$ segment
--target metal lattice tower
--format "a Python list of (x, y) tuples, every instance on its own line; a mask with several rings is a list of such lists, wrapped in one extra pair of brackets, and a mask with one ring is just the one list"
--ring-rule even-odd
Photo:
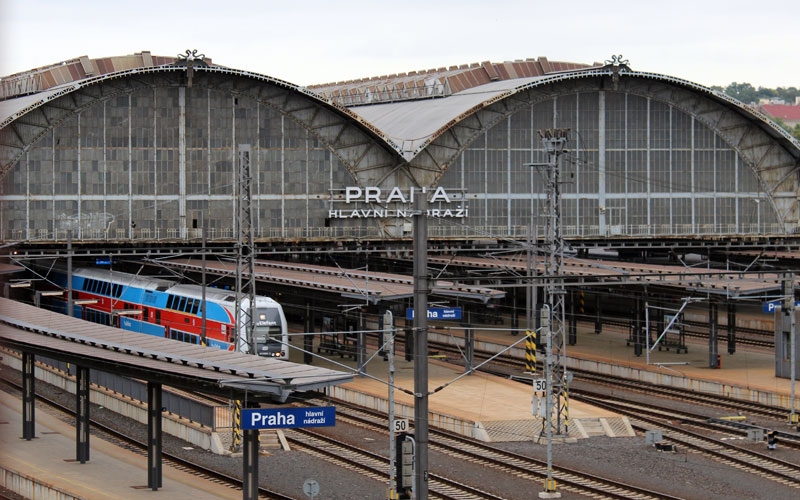
[[(255, 257), (252, 221), (251, 156), (251, 148), (249, 144), (239, 144), (238, 149), (237, 220), (235, 318), (235, 348), (252, 354), (256, 353), (253, 338), (255, 319), (254, 313), (256, 288), (255, 283)], [(232, 442), (231, 451), (239, 451), (242, 432), (241, 423), (241, 412), (243, 405), (241, 400), (232, 401), (233, 413)], [(247, 302), (249, 306), (245, 312), (242, 308), (243, 302)]]
[[(548, 194), (546, 208), (546, 255), (544, 261), (544, 304), (549, 306), (551, 313), (551, 327), (549, 344), (547, 348), (548, 355), (545, 361), (545, 372), (551, 381), (549, 399), (555, 408), (548, 408), (548, 412), (555, 409), (555, 415), (551, 414), (548, 423), (552, 435), (563, 436), (568, 435), (568, 383), (566, 369), (565, 296), (563, 273), (564, 240), (562, 233), (560, 185), (560, 157), (565, 151), (569, 129), (547, 129), (538, 131), (548, 158), (547, 163), (530, 164), (539, 169), (545, 180)], [(542, 434), (547, 431), (543, 425)], [(542, 344), (548, 340), (542, 339)]]
[[(255, 280), (255, 253), (252, 222), (251, 153), (251, 145), (242, 143), (238, 147), (237, 219), (236, 278), (237, 305), (236, 303), (237, 348), (254, 354), (253, 333), (255, 321), (253, 310), (255, 306), (256, 285)], [(246, 300), (250, 302), (247, 311), (242, 311), (241, 303)], [(240, 331), (239, 325), (244, 325), (244, 332)]]

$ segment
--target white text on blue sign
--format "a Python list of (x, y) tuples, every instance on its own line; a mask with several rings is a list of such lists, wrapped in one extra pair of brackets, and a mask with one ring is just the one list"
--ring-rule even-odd
[[(762, 303), (762, 311), (765, 313), (770, 313), (774, 312), (777, 307), (783, 307), (783, 301), (779, 300), (774, 301), (766, 302)], [(796, 301), (794, 305), (795, 309), (796, 308), (800, 307), (800, 301)]]
[(265, 429), (335, 426), (335, 406), (325, 407), (293, 408), (253, 409), (242, 409), (242, 429)]
[[(460, 307), (453, 308), (427, 308), (427, 318), (435, 320), (459, 320), (462, 316), (462, 311)], [(406, 319), (414, 319), (414, 308), (408, 308), (407, 310)]]

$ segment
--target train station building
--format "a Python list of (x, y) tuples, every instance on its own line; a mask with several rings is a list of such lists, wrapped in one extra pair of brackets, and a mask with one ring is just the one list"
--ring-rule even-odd
[(189, 51), (180, 57), (160, 57), (146, 53), (100, 59), (81, 57), (0, 80), (0, 215), (0, 237), (4, 242), (64, 241), (68, 229), (76, 242), (177, 243), (195, 238), (204, 226), (211, 241), (231, 239), (236, 221), (237, 159), (243, 145), (251, 150), (253, 221), (257, 242), (304, 244), (337, 241), (397, 242), (408, 236), (408, 210), (415, 193), (428, 192), (431, 238), (459, 245), (479, 239), (525, 239), (530, 228), (543, 227), (544, 181), (532, 164), (546, 159), (538, 130), (570, 129), (562, 170), (562, 232), (577, 247), (613, 239), (648, 241), (680, 240), (707, 245), (714, 241), (791, 241), (800, 229), (800, 144), (757, 110), (713, 90), (676, 77), (635, 71), (635, 64), (616, 56), (603, 63), (579, 64), (538, 59), (457, 66), (306, 87), (223, 65)]
[[(792, 378), (792, 417), (798, 347), (791, 341), (790, 321), (773, 313), (777, 305), (792, 310), (800, 284), (795, 271), (800, 263), (800, 142), (758, 110), (717, 91), (674, 76), (636, 71), (636, 63), (615, 55), (601, 62), (561, 62), (545, 58), (468, 64), (303, 87), (188, 51), (173, 57), (144, 53), (95, 59), (84, 56), (0, 78), (0, 231), (2, 295), (32, 300), (14, 287), (32, 287), (37, 302), (52, 284), (48, 273), (66, 259), (69, 276), (73, 265), (180, 278), (221, 288), (241, 287), (243, 249), (258, 259), (247, 272), (261, 294), (276, 298), (294, 325), (303, 324), (293, 355), (328, 354), (337, 369), (357, 362), (357, 374), (366, 375), (366, 348), (378, 346), (368, 357), (385, 360), (382, 317), (407, 318), (412, 297), (431, 295), (436, 306), (465, 306), (460, 325), (416, 334), (406, 327), (406, 363), (427, 355), (427, 333), (453, 339), (453, 330), (463, 329), (464, 375), (473, 375), (474, 327), (494, 345), (522, 343), (510, 338), (531, 329), (537, 294), (557, 296), (571, 346), (576, 344), (579, 319), (588, 349), (561, 365), (557, 378), (580, 365), (602, 366), (643, 379), (651, 377), (650, 334), (667, 334), (690, 303), (702, 302), (700, 323), (709, 348), (706, 368), (721, 368), (717, 330), (726, 324), (729, 354), (735, 353), (737, 327), (773, 336), (775, 378)], [(459, 424), (471, 432), (481, 426), (487, 440), (527, 435), (516, 428), (527, 424), (531, 407), (524, 401), (518, 419), (508, 412), (507, 402), (522, 403), (531, 391), (508, 385), (492, 411), (504, 413), (502, 420), (469, 415)], [(599, 333), (616, 315), (624, 321), (614, 355), (605, 354)], [(785, 398), (767, 369), (767, 386), (748, 387), (741, 399)], [(406, 392), (419, 425), (427, 414), (427, 387)], [(186, 313), (185, 324), (195, 322), (206, 294), (165, 309)], [(630, 435), (626, 422), (601, 417), (605, 434)], [(0, 342), (13, 348), (29, 341), (27, 333), (12, 331)], [(709, 371), (671, 383), (706, 388)], [(385, 386), (373, 392), (352, 392), (351, 399), (381, 401)], [(202, 370), (193, 353), (163, 357)], [(564, 385), (549, 385), (561, 421)], [(425, 249), (428, 281), (416, 272), (419, 249)], [(153, 298), (147, 306), (126, 312), (159, 318)], [(323, 368), (320, 385), (338, 385), (339, 375)], [(427, 244), (419, 247), (415, 232), (424, 213)], [(521, 357), (534, 358), (526, 373), (535, 373), (537, 346), (527, 346)], [(686, 353), (682, 329), (676, 342), (665, 346)], [(339, 334), (352, 338), (357, 330), (359, 339), (350, 347), (341, 345)], [(739, 356), (737, 367), (747, 371), (753, 357)], [(273, 383), (274, 372), (245, 373)], [(285, 400), (293, 387), (270, 387)], [(254, 434), (247, 456), (258, 464)], [(770, 307), (763, 326), (757, 319), (762, 305)], [(441, 402), (433, 416), (453, 414)], [(426, 369), (413, 382), (433, 380)], [(64, 298), (73, 312), (71, 283)], [(150, 407), (161, 409), (159, 388)], [(257, 485), (257, 471), (248, 478), (251, 489)], [(647, 336), (647, 364), (640, 361)], [(468, 387), (456, 405), (472, 397)], [(714, 387), (733, 387), (728, 377)], [(35, 345), (25, 357), (32, 366)], [(334, 388), (336, 398), (351, 388)], [(371, 379), (355, 380), (364, 389)], [(431, 287), (419, 292), (418, 280)], [(336, 340), (322, 344), (332, 331)], [(39, 315), (26, 305), (24, 314)]]
[[(559, 226), (568, 250), (583, 256), (597, 249), (621, 258), (668, 258), (677, 263), (685, 253), (700, 253), (706, 261), (739, 262), (743, 268), (764, 256), (796, 265), (800, 238), (800, 143), (759, 111), (712, 89), (673, 76), (635, 71), (635, 62), (616, 55), (602, 62), (574, 63), (537, 58), (507, 62), (483, 62), (303, 87), (262, 74), (225, 66), (193, 50), (171, 57), (143, 53), (97, 59), (81, 57), (0, 79), (0, 241), (22, 255), (62, 248), (68, 239), (88, 257), (112, 249), (166, 256), (197, 247), (204, 230), (208, 246), (229, 251), (241, 224), (240, 201), (249, 203), (248, 221), (259, 256), (270, 254), (278, 260), (409, 274), (415, 199), (426, 198), (428, 248), (441, 255), (522, 251), (528, 241), (543, 242), (550, 219), (548, 173), (537, 167), (549, 160), (543, 136), (559, 130), (566, 135), (559, 168)], [(470, 274), (454, 264), (455, 278), (467, 276), (471, 285), (501, 284), (503, 268)], [(783, 293), (778, 279), (756, 291), (755, 299), (765, 301)], [(521, 297), (509, 292), (503, 307), (517, 308)], [(451, 278), (445, 258), (436, 275)], [(720, 289), (730, 299), (729, 286)]]

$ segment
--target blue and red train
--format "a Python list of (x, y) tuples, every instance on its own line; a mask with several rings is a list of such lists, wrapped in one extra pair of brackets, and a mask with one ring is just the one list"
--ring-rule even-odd
[[(201, 344), (203, 324), (202, 309), (203, 290), (199, 285), (179, 284), (168, 279), (142, 276), (111, 270), (91, 268), (78, 268), (72, 272), (73, 315), (78, 318), (127, 330), (197, 344)], [(237, 336), (238, 331), (247, 332), (243, 325), (235, 329), (236, 296), (233, 291), (207, 287), (205, 293), (205, 319), (206, 345), (227, 350), (238, 350), (269, 357), (287, 358), (289, 344), (287, 323), (281, 305), (269, 297), (256, 295), (254, 309), (247, 296), (240, 300), (241, 313), (238, 320), (244, 324), (252, 308), (254, 315), (254, 325), (251, 339), (245, 335)], [(56, 284), (67, 290), (67, 274), (58, 272), (53, 278)], [(64, 297), (60, 297), (50, 305), (66, 314), (67, 302)]]

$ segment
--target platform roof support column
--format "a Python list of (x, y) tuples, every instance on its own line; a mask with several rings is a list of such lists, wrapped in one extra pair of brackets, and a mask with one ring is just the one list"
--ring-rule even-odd
[(356, 353), (358, 372), (361, 377), (366, 373), (367, 358), (366, 347), (366, 341), (367, 337), (366, 332), (366, 322), (363, 308), (361, 308), (358, 315), (359, 321), (359, 330), (357, 336), (357, 340)]
[(576, 345), (577, 341), (577, 320), (575, 304), (577, 297), (577, 293), (574, 291), (570, 291), (570, 311), (568, 327), (568, 345)]
[(90, 434), (89, 430), (90, 422), (90, 395), (89, 388), (90, 382), (89, 369), (82, 366), (77, 366), (76, 375), (76, 460), (84, 465), (89, 460), (90, 452)]
[(162, 486), (162, 384), (153, 382), (148, 382), (147, 386), (148, 394), (148, 487), (155, 491)]
[(22, 376), (23, 390), (23, 438), (26, 440), (32, 440), (35, 436), (35, 376), (34, 372), (35, 368), (35, 357), (33, 353), (23, 352), (22, 356), (23, 372)]
[(729, 300), (727, 307), (727, 348), (728, 354), (734, 354), (736, 351), (736, 304)]
[(465, 372), (470, 374), (474, 372), (474, 358), (475, 347), (474, 332), (471, 321), (471, 311), (467, 310), (466, 309), (465, 314), (466, 321), (462, 322), (465, 327), (464, 332), (464, 342), (465, 350), (464, 354), (465, 362)]
[(718, 352), (718, 304), (713, 300), (709, 300), (709, 311), (708, 315), (709, 323), (709, 368), (720, 368), (720, 364)]
[[(313, 338), (314, 322), (313, 311), (311, 307), (310, 301), (306, 300), (305, 328), (304, 329), (306, 333), (303, 336), (303, 363), (309, 365), (313, 363)], [(287, 353), (288, 351), (288, 345), (287, 347)]]
[(258, 478), (259, 474), (258, 467), (259, 433), (259, 429), (248, 429), (244, 431), (243, 473), (243, 500), (258, 500)]
[(595, 334), (600, 334), (602, 331), (602, 302), (600, 292), (595, 297)]

